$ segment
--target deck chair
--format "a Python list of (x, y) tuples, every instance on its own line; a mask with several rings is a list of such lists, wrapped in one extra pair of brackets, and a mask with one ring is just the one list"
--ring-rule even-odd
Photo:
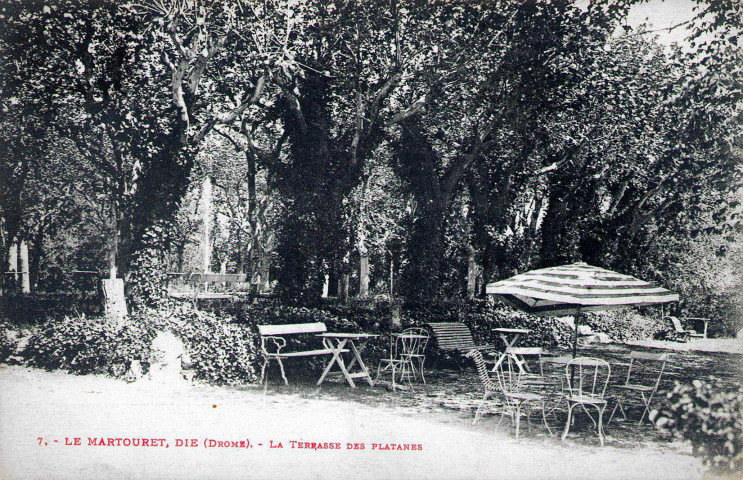
[[(601, 359), (590, 357), (577, 357), (567, 363), (565, 373), (568, 388), (565, 397), (568, 404), (568, 416), (562, 438), (563, 442), (567, 436), (573, 419), (573, 411), (575, 407), (581, 406), (595, 426), (602, 446), (604, 445), (603, 415), (607, 405), (605, 395), (611, 373), (611, 367), (607, 362)], [(592, 416), (589, 407), (595, 408), (598, 415), (597, 421)]]
[(691, 337), (702, 338), (706, 335), (695, 332), (697, 331), (684, 329), (680, 321), (677, 317), (673, 316), (667, 316), (666, 319), (669, 320), (673, 328), (673, 332), (680, 341), (687, 342), (689, 341)]
[(506, 361), (499, 364), (495, 373), (495, 382), (490, 376), (482, 354), (479, 350), (473, 349), (465, 355), (474, 360), (481, 382), (485, 390), (484, 395), (476, 412), (473, 424), (476, 422), (489, 396), (495, 392), (499, 392), (503, 399), (503, 407), (498, 425), (500, 424), (505, 416), (509, 416), (516, 431), (516, 438), (519, 437), (521, 415), (523, 410), (526, 416), (529, 423), (533, 408), (536, 404), (540, 409), (545, 426), (551, 434), (551, 430), (546, 420), (545, 409), (545, 400), (542, 395), (526, 390), (522, 381), (525, 375), (522, 370), (515, 365), (513, 357), (508, 357)]
[[(641, 400), (643, 405), (643, 412), (637, 425), (641, 425), (646, 415), (650, 416), (650, 405), (658, 389), (669, 358), (669, 353), (658, 353), (630, 351), (630, 362), (624, 365), (628, 366), (628, 369), (624, 384), (613, 387), (626, 391), (624, 392), (639, 394)], [(607, 423), (611, 422), (617, 410), (621, 412), (624, 420), (628, 419), (625, 410), (619, 397), (617, 397), (615, 406)]]
[(445, 351), (457, 351), (465, 355), (471, 350), (493, 350), (496, 348), (491, 345), (475, 345), (471, 332), (468, 327), (462, 323), (458, 322), (435, 322), (428, 324), (434, 337), (435, 337), (439, 348)]

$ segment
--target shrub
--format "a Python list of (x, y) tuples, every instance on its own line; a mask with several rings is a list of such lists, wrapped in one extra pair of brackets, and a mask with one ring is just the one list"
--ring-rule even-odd
[(125, 368), (116, 370), (115, 374), (123, 374), (133, 360), (140, 360), (146, 368), (153, 332), (141, 323), (131, 320), (118, 325), (108, 323), (102, 318), (89, 318), (82, 315), (78, 317), (67, 316), (58, 321), (51, 321), (41, 328), (30, 338), (27, 346), (23, 353), (29, 364), (51, 370), (60, 369), (79, 374), (96, 373), (110, 373), (114, 371), (114, 366), (123, 364)]
[(594, 332), (601, 332), (607, 334), (613, 341), (624, 342), (632, 340), (642, 340), (654, 338), (658, 338), (664, 331), (668, 330), (668, 325), (658, 318), (652, 318), (643, 315), (634, 310), (612, 310), (600, 312), (589, 312), (583, 315), (582, 323), (590, 326)]
[(217, 314), (200, 310), (187, 303), (182, 303), (166, 312), (149, 311), (146, 315), (162, 318), (159, 326), (172, 329), (183, 341), (192, 366), (196, 373), (196, 377), (213, 384), (223, 384), (232, 385), (257, 382), (256, 368), (258, 360), (255, 331), (252, 326), (236, 322), (233, 316), (223, 313)]
[(15, 325), (31, 325), (44, 323), (50, 318), (59, 318), (66, 315), (74, 317), (78, 314), (93, 315), (99, 315), (103, 312), (101, 295), (94, 284), (89, 290), (46, 293), (42, 292), (33, 292), (29, 294), (24, 294), (17, 292), (4, 292), (0, 297), (0, 316)]
[(0, 362), (5, 362), (9, 356), (13, 355), (17, 347), (17, 342), (15, 338), (12, 334), (13, 328), (8, 322), (0, 320)]
[(683, 385), (676, 382), (674, 389), (667, 394), (667, 402), (657, 414), (657, 425), (670, 431), (681, 438), (691, 441), (694, 453), (704, 459), (706, 465), (719, 474), (738, 472), (743, 468), (743, 387), (731, 390), (725, 388), (724, 384), (718, 379), (711, 377), (706, 381), (695, 380), (691, 385)]

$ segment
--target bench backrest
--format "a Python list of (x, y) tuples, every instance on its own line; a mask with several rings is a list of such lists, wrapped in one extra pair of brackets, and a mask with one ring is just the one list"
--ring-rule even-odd
[(261, 336), (275, 336), (297, 334), (323, 333), (328, 330), (324, 323), (320, 322), (315, 323), (290, 324), (272, 325), (258, 325), (258, 330)]
[(428, 324), (434, 336), (437, 340), (438, 346), (443, 350), (457, 350), (468, 351), (477, 347), (474, 342), (470, 331), (468, 327), (462, 323), (456, 322), (437, 322)]
[(189, 280), (194, 283), (232, 283), (245, 282), (247, 278), (247, 274), (213, 274), (195, 273), (190, 275)]

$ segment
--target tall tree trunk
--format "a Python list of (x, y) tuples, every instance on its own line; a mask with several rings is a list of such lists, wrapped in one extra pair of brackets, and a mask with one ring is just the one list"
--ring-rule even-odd
[(22, 239), (19, 243), (19, 251), (21, 274), (21, 289), (22, 293), (27, 294), (31, 292), (30, 277), (30, 272), (29, 251), (26, 239)]
[[(8, 273), (7, 277), (9, 282), (11, 286), (10, 290), (17, 290), (19, 286), (19, 277), (18, 273), (19, 269), (18, 260), (18, 243), (14, 237), (11, 241), (9, 249), (8, 258)], [(11, 274), (11, 272), (15, 272), (15, 274)]]
[(467, 295), (469, 299), (474, 299), (476, 295), (477, 279), (477, 265), (475, 255), (475, 250), (472, 245), (468, 244), (467, 247), (468, 258), (467, 279)]
[(259, 289), (262, 292), (268, 292), (270, 288), (270, 275), (271, 257), (269, 253), (265, 253), (261, 256), (260, 269), (260, 279), (261, 281)]
[(115, 219), (115, 225), (113, 229), (109, 243), (108, 262), (109, 278), (113, 279), (117, 278), (117, 254), (119, 246), (117, 245), (119, 244), (118, 213), (114, 211), (114, 215), (118, 218)]
[(395, 286), (394, 273), (394, 258), (391, 254), (390, 256), (389, 269), (389, 292), (390, 299), (391, 301), (394, 297)]
[(444, 252), (444, 236), (445, 216), (448, 211), (451, 192), (443, 191), (437, 169), (441, 162), (425, 136), (418, 119), (413, 119), (404, 125), (402, 137), (395, 147), (397, 173), (408, 182), (417, 204), (416, 217), (413, 222), (407, 247), (408, 263), (402, 273), (401, 286), (403, 296), (415, 300), (423, 300), (439, 294), (440, 284), (440, 267)]
[(344, 304), (348, 303), (349, 298), (349, 294), (350, 276), (347, 272), (341, 275), (339, 280), (338, 293), (338, 298), (340, 303)]
[[(257, 171), (255, 154), (251, 148), (246, 148), (246, 157), (248, 166), (247, 173), (248, 201), (248, 221), (250, 228), (250, 233), (254, 239), (258, 239), (258, 234), (257, 230), (258, 221), (256, 209), (257, 209), (257, 198), (256, 181)], [(252, 258), (248, 255), (248, 260), (251, 264), (247, 266), (247, 271), (243, 262), (244, 254), (242, 248), (242, 242), (241, 229), (238, 229), (238, 241), (239, 263), (238, 267), (241, 274), (244, 270), (248, 272), (253, 272)], [(251, 252), (257, 246), (255, 241), (251, 248)]]
[(342, 230), (341, 201), (343, 182), (338, 159), (331, 150), (331, 121), (328, 106), (329, 85), (326, 77), (309, 71), (300, 86), (300, 97), (295, 97), (290, 93), (289, 111), (285, 119), (285, 128), (289, 135), (291, 165), (283, 171), (279, 185), (287, 199), (288, 206), (281, 221), (280, 234), (277, 248), (279, 267), (277, 271), (278, 293), (287, 303), (312, 303), (321, 298), (325, 271), (328, 265), (339, 263), (343, 251), (340, 247), (346, 235)]
[(530, 219), (529, 220), (527, 245), (525, 254), (526, 256), (525, 264), (527, 268), (531, 268), (532, 258), (536, 241), (539, 223), (539, 218), (541, 217), (544, 204), (544, 196), (540, 195), (537, 192), (536, 196), (534, 210)]
[(568, 190), (559, 184), (552, 184), (550, 189), (547, 210), (542, 226), (542, 245), (540, 255), (540, 264), (543, 268), (570, 263), (574, 258), (577, 250), (568, 233), (566, 224), (570, 219), (568, 208)]
[(211, 234), (212, 208), (212, 178), (207, 174), (202, 183), (202, 194), (201, 198), (202, 208), (202, 220), (203, 224), (201, 241), (202, 259), (202, 269), (205, 274), (211, 272), (211, 259), (212, 255)]
[(363, 240), (361, 240), (358, 247), (360, 261), (359, 268), (359, 297), (367, 297), (369, 294), (369, 253), (367, 248), (363, 242)]

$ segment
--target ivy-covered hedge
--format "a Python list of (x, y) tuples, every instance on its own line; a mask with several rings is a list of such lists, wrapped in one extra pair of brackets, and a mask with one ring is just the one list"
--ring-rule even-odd
[[(99, 373), (112, 373), (119, 376), (124, 373), (133, 360), (139, 360), (146, 369), (149, 357), (150, 345), (154, 335), (152, 329), (146, 324), (134, 320), (125, 322), (120, 325), (108, 324), (102, 317), (86, 317), (82, 315), (77, 317), (66, 316), (59, 320), (53, 320), (38, 329), (30, 339), (22, 355), (30, 365), (52, 370), (59, 369), (78, 374)], [(114, 365), (123, 365), (124, 369), (113, 369)]]
[(636, 310), (627, 309), (625, 310), (614, 310), (599, 312), (589, 312), (583, 315), (581, 322), (584, 324), (589, 325), (594, 332), (601, 332), (607, 334), (613, 341), (622, 342), (633, 340), (641, 340), (657, 338), (669, 329), (669, 325), (664, 322), (659, 318), (653, 318), (637, 312)]
[(694, 380), (690, 386), (676, 382), (675, 388), (667, 394), (667, 401), (660, 411), (656, 413), (656, 426), (669, 430), (677, 436), (690, 441), (692, 445), (694, 454), (703, 458), (706, 464), (715, 474), (730, 475), (743, 469), (743, 387), (731, 390), (722, 382), (712, 376), (705, 380)]
[(4, 292), (0, 297), (0, 317), (14, 325), (21, 325), (25, 326), (45, 323), (51, 318), (57, 318), (65, 316), (75, 316), (82, 314), (93, 316), (103, 314), (102, 301), (99, 293), (94, 287), (92, 290), (59, 292), (48, 293), (36, 292), (25, 294), (17, 292)]
[(170, 308), (158, 310), (146, 309), (136, 315), (161, 330), (172, 330), (183, 342), (196, 378), (217, 385), (234, 385), (246, 383), (254, 383), (258, 381), (257, 366), (259, 361), (257, 343), (255, 330), (252, 326), (237, 322), (231, 315), (223, 313), (219, 314), (198, 309), (185, 302)]
[(10, 356), (14, 354), (17, 347), (17, 343), (15, 339), (11, 334), (13, 326), (6, 321), (0, 320), (0, 362), (5, 362), (8, 358)]
[[(158, 331), (172, 330), (183, 342), (196, 378), (215, 384), (230, 384), (255, 383), (258, 379), (256, 367), (259, 363), (256, 337), (253, 327), (238, 323), (230, 315), (213, 313), (199, 310), (188, 303), (160, 309), (144, 308), (132, 314), (129, 320), (118, 326), (106, 323), (102, 317), (67, 316), (57, 320), (52, 320), (40, 327), (30, 339), (23, 355), (29, 365), (52, 370), (58, 369), (78, 374), (108, 374), (118, 377), (122, 376), (134, 360), (140, 361), (146, 373), (151, 361), (152, 342)], [(0, 355), (5, 351), (5, 344), (0, 340)]]

